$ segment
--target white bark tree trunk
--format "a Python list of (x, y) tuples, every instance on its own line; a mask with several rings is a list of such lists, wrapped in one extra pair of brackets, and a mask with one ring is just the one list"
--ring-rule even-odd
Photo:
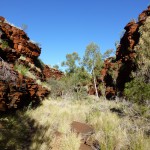
[(93, 75), (94, 81), (94, 85), (96, 93), (96, 97), (98, 98), (99, 96), (98, 95), (98, 91), (96, 85), (96, 79), (95, 74), (93, 69)]

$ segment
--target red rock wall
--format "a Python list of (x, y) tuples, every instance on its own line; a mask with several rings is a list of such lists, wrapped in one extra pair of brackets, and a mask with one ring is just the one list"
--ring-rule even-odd
[(24, 55), (25, 56), (32, 62), (33, 62), (33, 59), (38, 57), (40, 55), (41, 51), (41, 50), (36, 44), (32, 43), (26, 33), (22, 30), (7, 23), (7, 21), (2, 17), (0, 17), (0, 30), (2, 31), (1, 38), (2, 39), (7, 40), (9, 42), (9, 46), (14, 52), (16, 57), (13, 59), (10, 54), (7, 53), (6, 55), (8, 55), (7, 60), (8, 62), (12, 62), (15, 61), (17, 57), (20, 57), (20, 55)]
[[(1, 66), (2, 68), (2, 61), (7, 62), (7, 66), (14, 72), (15, 72), (16, 77), (15, 81), (6, 81), (6, 79), (1, 78), (0, 85), (0, 111), (5, 111), (9, 109), (19, 108), (29, 104), (31, 102), (36, 103), (45, 96), (47, 96), (49, 92), (47, 89), (43, 88), (35, 83), (35, 81), (29, 78), (23, 76), (17, 72), (13, 70), (13, 67), (16, 61), (18, 61), (21, 55), (25, 56), (32, 64), (34, 58), (36, 58), (40, 55), (41, 49), (36, 45), (30, 42), (29, 39), (24, 31), (11, 25), (2, 17), (0, 17), (0, 39), (7, 42), (7, 46), (3, 48), (3, 43), (1, 42), (0, 47), (0, 57), (4, 60), (1, 60)], [(1, 71), (1, 75), (6, 73), (1, 68), (0, 70)]]
[(45, 65), (43, 69), (43, 73), (46, 79), (52, 78), (60, 80), (58, 79), (62, 78), (63, 75), (64, 77), (64, 73), (54, 68), (50, 68), (49, 66)]
[(12, 69), (12, 72), (14, 72), (15, 80), (11, 80), (3, 79), (0, 80), (0, 111), (6, 111), (12, 109), (21, 108), (30, 104), (31, 102), (33, 105), (37, 104), (45, 97), (49, 94), (49, 91), (45, 88), (35, 83), (35, 82), (33, 79), (25, 77), (20, 74)]
[[(27, 106), (31, 103), (35, 105), (39, 103), (43, 98), (47, 96), (50, 92), (49, 90), (45, 88), (40, 85), (36, 84), (36, 81), (28, 77), (26, 77), (22, 75), (15, 71), (14, 72), (14, 67), (16, 63), (20, 65), (21, 64), (28, 68), (31, 73), (36, 77), (36, 80), (46, 81), (47, 78), (49, 78), (53, 77), (57, 79), (60, 79), (63, 74), (63, 73), (55, 69), (50, 68), (46, 65), (43, 64), (43, 68), (39, 67), (34, 64), (38, 58), (41, 52), (41, 48), (38, 47), (38, 45), (30, 41), (30, 40), (26, 33), (22, 30), (9, 24), (3, 17), (0, 17), (0, 59), (0, 72), (0, 111), (5, 111), (20, 108)], [(11, 70), (10, 76), (11, 76), (13, 71), (15, 76), (15, 80), (14, 81), (3, 78), (6, 74), (4, 72), (3, 67), (4, 63), (8, 66), (7, 70)], [(3, 41), (6, 41), (8, 45), (5, 48), (3, 45)], [(20, 56), (24, 56), (25, 60), (20, 59)]]
[(136, 69), (135, 56), (136, 58), (136, 51), (135, 47), (138, 43), (140, 38), (139, 27), (143, 25), (147, 17), (150, 16), (150, 7), (148, 7), (148, 9), (143, 11), (139, 16), (138, 18), (138, 22), (130, 21), (125, 27), (125, 32), (123, 36), (120, 41), (120, 43), (116, 51), (116, 59), (114, 60), (107, 59), (104, 63), (104, 66), (100, 73), (101, 75), (101, 82), (103, 82), (106, 88), (106, 96), (109, 100), (110, 99), (116, 96), (117, 94), (121, 96), (124, 89), (125, 83), (131, 80), (130, 75), (131, 75), (131, 71), (135, 71)]

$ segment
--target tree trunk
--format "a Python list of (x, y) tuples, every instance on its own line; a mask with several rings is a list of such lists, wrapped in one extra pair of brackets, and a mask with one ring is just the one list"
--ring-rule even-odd
[(93, 70), (93, 72), (94, 84), (95, 89), (96, 93), (96, 97), (98, 98), (99, 96), (98, 95), (98, 91), (96, 85), (96, 80), (95, 75)]

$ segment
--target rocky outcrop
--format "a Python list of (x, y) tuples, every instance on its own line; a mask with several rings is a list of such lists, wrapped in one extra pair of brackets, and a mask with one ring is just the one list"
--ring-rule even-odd
[(12, 80), (10, 76), (10, 80), (8, 78), (3, 80), (1, 77), (0, 84), (0, 111), (14, 110), (15, 109), (21, 108), (30, 104), (32, 104), (32, 106), (38, 104), (42, 99), (48, 95), (50, 91), (47, 91), (49, 90), (45, 88), (40, 85), (36, 84), (34, 80), (30, 78), (24, 76), (20, 74), (16, 71), (12, 70), (12, 71), (10, 74), (13, 76), (12, 72), (13, 74), (14, 72), (14, 80), (13, 78)]
[(47, 65), (45, 65), (42, 72), (43, 72), (44, 75), (46, 79), (50, 78), (59, 79), (63, 76), (64, 76), (64, 73), (54, 68), (51, 68)]
[(138, 21), (139, 22), (136, 22), (133, 20), (128, 23), (125, 27), (125, 32), (123, 36), (120, 41), (120, 43), (117, 47), (116, 54), (116, 58), (109, 58), (104, 62), (104, 66), (100, 73), (101, 75), (101, 79), (99, 82), (99, 83), (103, 82), (106, 88), (106, 96), (109, 100), (110, 99), (117, 95), (122, 96), (123, 91), (124, 89), (125, 83), (130, 81), (131, 79), (130, 74), (131, 76), (131, 72), (136, 70), (137, 67), (136, 64), (135, 60), (136, 54), (137, 49), (135, 47), (138, 43), (140, 38), (139, 27), (143, 25), (148, 16), (150, 16), (150, 7), (148, 7), (148, 9), (143, 11), (139, 16)]
[[(24, 31), (14, 26), (13, 26), (6, 21), (2, 16), (0, 19), (0, 27), (1, 39), (7, 42), (8, 42), (8, 47), (6, 52), (4, 52), (6, 56), (7, 60), (7, 62), (13, 62), (22, 55), (26, 57), (30, 62), (33, 62), (33, 59), (38, 57), (39, 56), (41, 52), (41, 48), (38, 47), (37, 43), (32, 42)], [(8, 52), (9, 50), (9, 54)]]
[(115, 63), (115, 58), (111, 57), (109, 58), (104, 61), (104, 65), (100, 73), (101, 74), (101, 78), (97, 81), (99, 81), (99, 83), (103, 85), (103, 88), (105, 88), (105, 94), (107, 99), (109, 99), (115, 97), (116, 93), (116, 80), (118, 72), (117, 73), (118, 64)]
[[(38, 58), (41, 52), (41, 48), (37, 45), (39, 44), (30, 40), (26, 33), (21, 29), (14, 26), (7, 22), (5, 18), (1, 17), (0, 18), (0, 111), (14, 110), (15, 109), (21, 108), (30, 104), (34, 105), (37, 104), (45, 97), (50, 93), (50, 91), (44, 87), (43, 87), (35, 82), (40, 79), (40, 82), (45, 81), (49, 78), (53, 77), (57, 79), (60, 79), (63, 74), (63, 73), (57, 70), (52, 68), (53, 69), (50, 68), (46, 65), (40, 62)], [(17, 66), (22, 66), (26, 69), (27, 69), (30, 74), (30, 76), (25, 75), (25, 71), (24, 70), (16, 69)]]
[(34, 62), (34, 64), (32, 63), (31, 63), (25, 59), (26, 60), (22, 59), (19, 59), (15, 62), (18, 62), (16, 63), (24, 66), (27, 68), (29, 68), (30, 73), (31, 73), (35, 76), (36, 80), (38, 80), (45, 81), (46, 79), (43, 73), (43, 69), (41, 67), (37, 67)]

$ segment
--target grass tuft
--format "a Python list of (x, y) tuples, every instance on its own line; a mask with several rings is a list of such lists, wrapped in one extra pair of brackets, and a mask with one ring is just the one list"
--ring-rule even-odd
[[(125, 150), (129, 149), (138, 150), (148, 150), (150, 146), (150, 140), (149, 133), (150, 129), (148, 115), (148, 109), (144, 109), (144, 113), (137, 113), (139, 112), (136, 105), (129, 103), (125, 101), (107, 101), (102, 99), (96, 100), (91, 97), (86, 100), (74, 100), (74, 101), (62, 99), (57, 99), (57, 100), (50, 98), (43, 101), (42, 105), (33, 110), (34, 109), (29, 109), (25, 112), (21, 114), (25, 117), (19, 117), (22, 115), (15, 115), (11, 118), (12, 117), (3, 118), (3, 122), (7, 122), (8, 127), (4, 134), (0, 134), (0, 144), (3, 143), (3, 149), (8, 148), (13, 148), (13, 146), (17, 149), (21, 148), (24, 144), (24, 138), (30, 137), (28, 141), (25, 143), (29, 150), (34, 150), (38, 149), (41, 150), (47, 150), (51, 149), (56, 150), (77, 150), (79, 149), (81, 137), (76, 135), (73, 131), (72, 133), (70, 125), (74, 120), (79, 122), (86, 123), (93, 126), (95, 133), (91, 136), (98, 141), (102, 149), (111, 150)], [(12, 134), (10, 134), (10, 127), (13, 127)], [(118, 110), (121, 110), (122, 115), (118, 114)], [(60, 135), (55, 136), (57, 131)], [(6, 135), (9, 133), (11, 137)]]

